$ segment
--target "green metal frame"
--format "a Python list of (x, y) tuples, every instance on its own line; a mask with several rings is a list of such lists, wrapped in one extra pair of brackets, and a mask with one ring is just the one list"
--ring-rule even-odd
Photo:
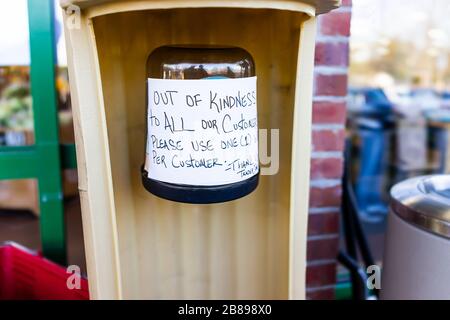
[(338, 274), (337, 279), (337, 281), (335, 287), (335, 299), (338, 300), (351, 300), (352, 298), (352, 285), (349, 279), (350, 275), (347, 272), (342, 274)]
[(62, 264), (66, 264), (66, 244), (61, 171), (61, 162), (71, 169), (76, 166), (74, 159), (74, 145), (60, 146), (59, 139), (55, 74), (56, 50), (54, 38), (54, 4), (52, 0), (28, 0), (28, 11), (30, 35), (31, 75), (31, 88), (33, 104), (35, 142), (34, 146), (0, 148), (0, 180), (35, 178), (38, 182), (39, 194), (41, 237), (43, 255), (49, 259)]
[[(339, 274), (338, 273), (337, 280), (335, 287), (335, 296), (336, 300), (350, 300), (353, 298), (352, 285), (351, 281), (350, 280), (350, 274), (347, 272)], [(374, 296), (375, 296), (375, 292), (373, 290), (369, 290), (369, 293)]]

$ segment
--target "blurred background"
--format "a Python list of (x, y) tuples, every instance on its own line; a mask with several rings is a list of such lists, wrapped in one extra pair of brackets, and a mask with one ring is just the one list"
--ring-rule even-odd
[(450, 87), (450, 21), (448, 17), (450, 10), (450, 2), (445, 0), (354, 0), (352, 12), (347, 123), (347, 160), (351, 168), (348, 176), (354, 187), (359, 209), (359, 213), (369, 240), (376, 262), (382, 264), (383, 244), (390, 189), (395, 183), (413, 176), (438, 173), (449, 173)]
[[(30, 88), (30, 36), (27, 0), (1, 1), (0, 6), (0, 38), (0, 147), (9, 152), (13, 148), (31, 146), (35, 145), (35, 125), (33, 119), (33, 101)], [(41, 251), (39, 193), (38, 182), (34, 179), (15, 179), (13, 180), (0, 180), (0, 242), (13, 241), (33, 250)], [(62, 146), (74, 151), (74, 138), (67, 65), (67, 61), (62, 22), (62, 13), (59, 7), (58, 1), (54, 1), (55, 5), (54, 20), (54, 35), (57, 57), (55, 73), (57, 106), (57, 117), (59, 124), (59, 139)], [(78, 197), (76, 168), (70, 168), (61, 170), (61, 175), (64, 198), (63, 202), (67, 231), (67, 246), (68, 263), (79, 265), (85, 273), (84, 251), (81, 221), (81, 214)], [(12, 168), (0, 168), (0, 171), (8, 171)], [(52, 227), (51, 222), (43, 222)], [(38, 125), (46, 127), (45, 122)], [(75, 162), (74, 153), (71, 160)], [(52, 117), (50, 113), (48, 120)], [(50, 174), (48, 179), (52, 179)]]

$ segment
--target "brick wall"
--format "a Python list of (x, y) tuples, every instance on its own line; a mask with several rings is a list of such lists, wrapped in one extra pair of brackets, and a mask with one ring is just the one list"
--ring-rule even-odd
[(334, 285), (336, 281), (336, 258), (339, 242), (339, 216), (341, 197), (341, 179), (343, 171), (343, 153), (345, 133), (346, 102), (351, 11), (351, 0), (343, 0), (342, 7), (325, 15), (319, 16), (316, 48), (315, 67), (315, 78), (313, 112), (313, 118), (311, 174), (310, 206), (308, 232), (307, 265), (307, 290), (306, 294), (308, 299), (334, 299)]

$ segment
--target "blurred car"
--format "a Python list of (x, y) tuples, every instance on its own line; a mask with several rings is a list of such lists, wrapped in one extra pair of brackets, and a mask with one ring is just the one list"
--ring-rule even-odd
[(400, 118), (415, 118), (423, 116), (420, 108), (413, 103), (413, 98), (411, 95), (411, 90), (407, 87), (392, 87), (385, 91), (386, 95), (393, 105), (393, 109), (396, 115), (400, 116)]
[(393, 106), (392, 102), (388, 98), (384, 92), (381, 88), (364, 87), (356, 88), (349, 88), (348, 101), (348, 111), (350, 117), (357, 116), (371, 117), (381, 118), (390, 117)]
[(357, 150), (358, 158), (351, 158), (352, 166), (359, 169), (353, 171), (357, 172), (355, 178), (355, 190), (360, 216), (364, 221), (377, 223), (382, 220), (387, 213), (388, 209), (387, 204), (388, 192), (387, 194), (388, 166), (390, 155), (390, 141), (392, 137), (394, 120), (393, 105), (381, 88), (376, 88), (364, 87), (362, 88), (351, 88), (349, 91), (348, 102), (349, 108), (348, 117), (349, 126), (352, 132), (353, 149)]
[(445, 91), (441, 93), (441, 107), (446, 109), (450, 109), (450, 93), (449, 91)]
[(419, 89), (415, 89), (411, 90), (411, 94), (412, 102), (415, 106), (419, 107), (422, 112), (426, 113), (427, 111), (439, 109), (441, 106), (441, 96), (436, 90), (427, 88), (421, 88)]
[[(389, 92), (389, 97), (392, 102), (396, 114), (402, 118), (415, 119), (421, 119), (429, 113), (438, 110), (444, 106), (443, 102), (444, 100), (442, 96), (436, 90), (427, 88), (405, 89), (407, 88), (395, 88)], [(450, 109), (450, 99), (447, 103)]]

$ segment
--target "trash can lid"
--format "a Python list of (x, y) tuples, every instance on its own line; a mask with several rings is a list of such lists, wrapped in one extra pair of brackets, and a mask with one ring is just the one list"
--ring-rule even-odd
[(438, 235), (450, 239), (450, 175), (434, 175), (430, 176), (425, 176), (409, 179), (394, 186), (391, 190), (391, 208), (393, 212), (406, 221), (427, 231)]

